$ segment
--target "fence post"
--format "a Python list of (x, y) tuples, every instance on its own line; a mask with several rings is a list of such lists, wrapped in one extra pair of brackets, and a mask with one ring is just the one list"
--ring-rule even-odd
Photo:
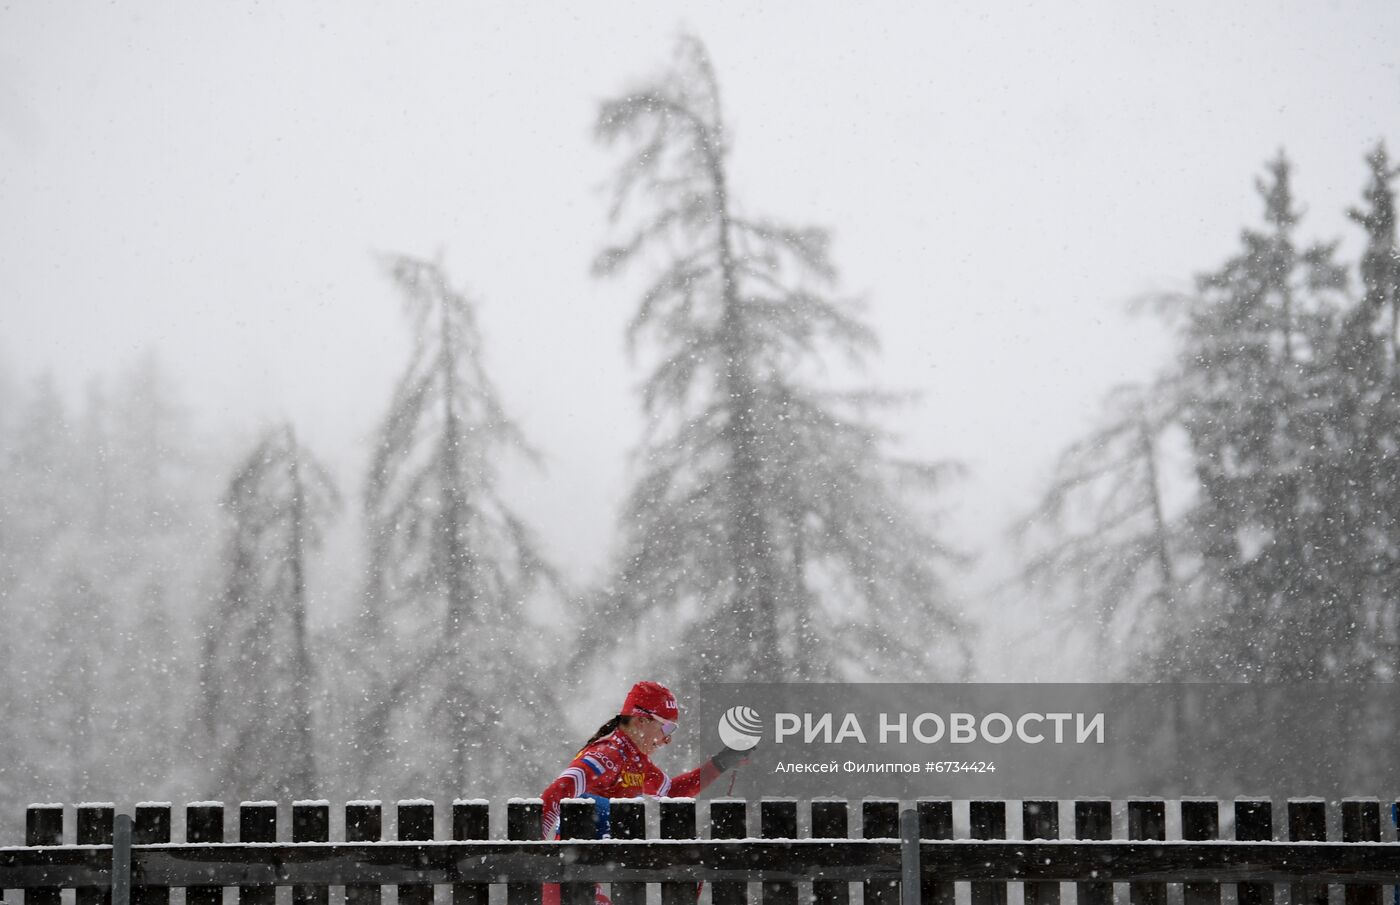
[[(1397, 835), (1397, 841), (1400, 841), (1400, 800), (1389, 802), (1390, 817), (1392, 826), (1396, 831)], [(1393, 905), (1400, 905), (1400, 882), (1392, 886), (1392, 899)]]
[[(83, 803), (76, 806), (75, 821), (76, 828), (75, 841), (77, 845), (111, 845), (113, 841), (113, 827), (114, 803)], [(86, 888), (75, 890), (75, 905), (110, 905), (111, 891), (110, 887), (105, 890), (98, 888)]]
[[(659, 803), (659, 834), (662, 839), (695, 839), (697, 835), (697, 822), (695, 800), (688, 798), (662, 798)], [(662, 905), (693, 905), (700, 892), (700, 887), (694, 880), (671, 883), (662, 883), (660, 887)]]
[(114, 818), (113, 829), (112, 872), (112, 905), (131, 905), (131, 848), (133, 836), (133, 821), (131, 815), (117, 814)]
[[(1058, 802), (1054, 800), (1024, 800), (1022, 807), (1022, 838), (1028, 840), (1054, 840), (1059, 838), (1059, 825)], [(1060, 905), (1060, 887), (1058, 882), (1032, 882), (1023, 884), (1025, 905)]]
[[(168, 844), (171, 840), (171, 804), (167, 802), (146, 802), (136, 804), (135, 810), (132, 841), (134, 845), (155, 844)], [(140, 905), (169, 905), (170, 891), (168, 887), (147, 886), (143, 883), (137, 883), (133, 890), (133, 900)]]
[[(1132, 800), (1127, 803), (1128, 835), (1129, 841), (1165, 841), (1165, 802), (1161, 800)], [(1167, 905), (1167, 887), (1165, 882), (1137, 882), (1129, 884), (1130, 905)]]
[[(1266, 799), (1236, 798), (1235, 803), (1235, 837), (1237, 841), (1273, 841), (1272, 802)], [(1274, 885), (1270, 883), (1241, 882), (1237, 884), (1237, 896), (1239, 905), (1274, 905)]]
[[(1075, 836), (1081, 840), (1107, 840), (1112, 838), (1112, 804), (1109, 799), (1075, 801)], [(1078, 905), (1113, 905), (1113, 884), (1109, 882), (1078, 882), (1076, 888)]]
[[(1325, 841), (1327, 837), (1325, 801), (1320, 799), (1291, 799), (1287, 802), (1288, 824), (1290, 841)], [(1326, 883), (1296, 882), (1290, 885), (1290, 905), (1327, 905), (1328, 893)]]
[[(969, 810), (971, 838), (978, 840), (1004, 840), (1006, 836), (1006, 814), (1005, 801), (974, 800), (969, 802)], [(971, 883), (971, 905), (1007, 905), (1007, 883), (998, 881), (979, 881)]]
[[(734, 799), (715, 799), (710, 802), (709, 809), (712, 839), (739, 839), (747, 837), (747, 806), (745, 801)], [(713, 882), (711, 889), (712, 905), (748, 905), (748, 883), (741, 881)], [(628, 903), (618, 903), (615, 896), (614, 905), (628, 905)]]
[[(187, 843), (222, 843), (224, 839), (224, 811), (223, 804), (219, 802), (197, 802), (186, 804), (186, 830), (185, 835)], [(215, 885), (193, 886), (186, 889), (186, 905), (221, 905), (223, 898), (223, 887)]]
[[(627, 840), (646, 839), (645, 806), (643, 798), (612, 800), (610, 804), (610, 823), (613, 838)], [(643, 882), (613, 882), (611, 886), (611, 897), (614, 905), (646, 905), (647, 884)], [(721, 902), (719, 884), (714, 891), (716, 905), (734, 905)]]
[[(1361, 799), (1349, 798), (1342, 801), (1342, 838), (1344, 842), (1379, 842), (1381, 838), (1380, 827), (1380, 804), (1378, 799)], [(1377, 885), (1346, 884), (1344, 897), (1345, 905), (1382, 905), (1382, 887)]]
[[(844, 800), (813, 800), (810, 805), (811, 831), (813, 838), (824, 839), (849, 839), (849, 822), (848, 803)], [(850, 905), (849, 883), (844, 880), (813, 879), (813, 889), (814, 905)]]
[(901, 861), (901, 905), (921, 905), (921, 881), (919, 819), (917, 812), (913, 808), (903, 810), (900, 815)]
[[(329, 801), (293, 801), (292, 810), (292, 843), (329, 842)], [(292, 888), (292, 905), (329, 905), (329, 887), (325, 885), (297, 885)]]
[[(565, 798), (561, 803), (559, 834), (560, 840), (584, 840), (596, 838), (596, 823), (595, 804), (592, 798)], [(560, 886), (560, 905), (590, 905), (593, 901), (593, 882), (562, 882)]]
[[(57, 846), (62, 844), (63, 826), (63, 804), (32, 804), (26, 810), (26, 832), (25, 837), (27, 846)], [(25, 905), (60, 905), (60, 887), (45, 887), (28, 889), (24, 895)]]
[[(1219, 802), (1215, 799), (1184, 799), (1181, 803), (1182, 839), (1188, 841), (1213, 841), (1219, 838)], [(1183, 905), (1221, 905), (1221, 885), (1217, 882), (1188, 882), (1183, 885)]]
[[(542, 839), (543, 800), (538, 798), (530, 799), (511, 799), (507, 805), (507, 836), (509, 840), (522, 841), (537, 841)], [(507, 905), (540, 905), (542, 889), (540, 881), (530, 882), (515, 882), (507, 884)]]
[[(899, 804), (897, 800), (867, 799), (862, 802), (862, 836), (867, 839), (899, 837)], [(862, 883), (864, 905), (897, 905), (899, 881), (887, 881), (867, 880)]]
[[(276, 802), (262, 801), (260, 802), (241, 802), (239, 808), (239, 841), (255, 843), (275, 843), (277, 835), (277, 821)], [(272, 885), (239, 886), (239, 905), (275, 905), (276, 886)]]
[[(797, 802), (792, 799), (765, 799), (760, 801), (760, 834), (762, 838), (796, 839), (797, 834)], [(764, 905), (797, 905), (798, 891), (796, 882), (763, 882), (761, 901)]]
[[(397, 801), (397, 836), (399, 841), (404, 842), (432, 841), (434, 833), (434, 805), (431, 801), (415, 799)], [(398, 898), (400, 905), (433, 905), (434, 890), (432, 885), (416, 884), (400, 884), (398, 888)]]
[[(951, 799), (924, 799), (917, 802), (920, 824), (920, 839), (941, 840), (951, 840), (953, 836), (953, 816)], [(921, 899), (928, 905), (955, 905), (955, 884), (951, 881), (928, 879), (921, 882)]]
[[(379, 842), (382, 835), (382, 802), (371, 800), (348, 801), (345, 806), (346, 843)], [(348, 884), (345, 888), (346, 905), (380, 905), (382, 898), (382, 887), (374, 884)]]
[[(459, 841), (488, 839), (490, 834), (489, 817), (489, 802), (481, 799), (456, 799), (452, 806), (452, 839)], [(452, 886), (452, 905), (488, 905), (489, 895), (489, 884), (480, 883), (472, 884), (459, 883)]]

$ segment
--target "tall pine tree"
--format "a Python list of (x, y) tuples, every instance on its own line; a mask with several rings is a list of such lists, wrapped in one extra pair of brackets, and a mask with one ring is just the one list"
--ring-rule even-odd
[(351, 646), (375, 656), (361, 658), (368, 667), (355, 744), (361, 759), (360, 782), (426, 791), (495, 793), (504, 786), (527, 787), (539, 778), (530, 755), (540, 725), (553, 725), (559, 710), (543, 677), (526, 602), (542, 583), (555, 580), (530, 530), (507, 506), (497, 489), (498, 457), (510, 452), (532, 455), (517, 427), (507, 417), (482, 363), (482, 343), (471, 301), (451, 285), (440, 262), (399, 255), (388, 260), (389, 273), (403, 295), (414, 338), (412, 355), (379, 430), (365, 495), (368, 570), (363, 613)]
[[(1367, 577), (1394, 533), (1374, 530), (1390, 519), (1376, 509), (1388, 484), (1373, 470), (1385, 460), (1385, 443), (1374, 434), (1384, 409), (1381, 385), (1390, 348), (1379, 320), (1390, 313), (1377, 292), (1349, 310), (1345, 297), (1346, 269), (1335, 261), (1336, 243), (1299, 244), (1296, 235), (1300, 217), (1291, 190), (1291, 165), (1281, 153), (1258, 184), (1265, 226), (1243, 231), (1241, 249), (1221, 267), (1198, 278), (1195, 293), (1163, 299), (1179, 323), (1179, 353), (1127, 419), (1118, 412), (1107, 430), (1072, 449), (1039, 514), (1057, 517), (1067, 491), (1083, 494), (1110, 477), (1140, 488), (1137, 506), (1103, 508), (1081, 536), (1062, 534), (1031, 567), (1032, 574), (1074, 572), (1111, 606), (1131, 606), (1137, 593), (1171, 594), (1170, 620), (1143, 624), (1142, 649), (1157, 676), (1252, 680), (1365, 678), (1376, 675), (1373, 642), (1379, 624)], [(1164, 428), (1181, 431), (1188, 472), (1165, 477), (1151, 467), (1150, 445), (1116, 440), (1130, 436), (1135, 421), (1140, 438)], [(1373, 181), (1370, 210), (1356, 218), (1375, 233), (1367, 260), (1383, 260), (1384, 198)], [(1161, 518), (1160, 491), (1170, 480), (1183, 504), (1171, 518)]]
[(1124, 386), (1109, 394), (1102, 423), (1062, 453), (1047, 491), (1014, 534), (1031, 551), (1020, 577), (1025, 584), (1052, 599), (1064, 587), (1071, 602), (1068, 619), (1046, 620), (1065, 636), (1088, 625), (1100, 679), (1117, 678), (1126, 665), (1177, 647), (1188, 630), (1181, 606), (1200, 585), (1200, 566), (1182, 515), (1168, 506), (1167, 485), (1172, 478), (1166, 451), (1179, 428), (1180, 404), (1178, 382), (1165, 378), (1148, 387)]
[(1337, 455), (1330, 429), (1332, 395), (1327, 375), (1346, 271), (1333, 261), (1335, 245), (1320, 244), (1299, 248), (1294, 234), (1300, 217), (1291, 194), (1291, 166), (1281, 153), (1258, 186), (1265, 210), (1265, 230), (1244, 230), (1242, 249), (1221, 268), (1198, 279), (1198, 296), (1187, 315), (1179, 364), (1187, 394), (1183, 420), (1193, 451), (1201, 498), (1194, 520), (1202, 553), (1224, 592), (1211, 643), (1200, 666), (1236, 679), (1321, 678), (1332, 672), (1332, 655), (1321, 646), (1348, 644), (1355, 599), (1338, 568), (1337, 536), (1326, 498)]
[(173, 385), (154, 357), (150, 357), (104, 384), (111, 392), (88, 391), (85, 408), (69, 405), (51, 378), (10, 397), (0, 441), (0, 610), (8, 630), (0, 639), (8, 679), (0, 693), (0, 714), (26, 729), (0, 745), (0, 823), (35, 796), (59, 800), (163, 794), (188, 777), (195, 747), (184, 748), (199, 651), (192, 625), (204, 615), (189, 604), (204, 598), (205, 543), (213, 531), (211, 507), (202, 506), (209, 479)]
[[(834, 294), (835, 274), (826, 231), (747, 216), (730, 192), (729, 145), (715, 72), (699, 40), (683, 37), (668, 70), (601, 106), (595, 131), (602, 142), (629, 148), (616, 179), (614, 218), (631, 213), (631, 233), (599, 256), (595, 271), (606, 276), (648, 260), (657, 271), (629, 326), (629, 342), (657, 353), (642, 393), (648, 428), (639, 450), (640, 473), (623, 509), (621, 559), (592, 624), (610, 638), (622, 626), (637, 630), (653, 663), (686, 680), (806, 680), (867, 675), (951, 675), (956, 668), (929, 653), (959, 654), (966, 627), (949, 605), (940, 572), (952, 555), (932, 530), (930, 513), (918, 510), (915, 492), (939, 487), (947, 468), (899, 459), (888, 452), (891, 438), (870, 416), (893, 399), (885, 394), (824, 389), (815, 377), (831, 353), (859, 363), (877, 344), (854, 305)], [(593, 656), (597, 639), (584, 639), (583, 656)]]
[(1365, 231), (1366, 242), (1358, 268), (1362, 295), (1343, 320), (1333, 366), (1334, 428), (1339, 454), (1329, 498), (1349, 566), (1345, 580), (1361, 597), (1357, 643), (1350, 658), (1352, 673), (1358, 677), (1391, 679), (1400, 674), (1400, 491), (1393, 477), (1400, 462), (1400, 298), (1400, 247), (1397, 243), (1395, 181), (1400, 172), (1390, 162), (1384, 145), (1378, 145), (1368, 157), (1369, 179), (1364, 192), (1364, 206), (1349, 210), (1349, 217)]
[(300, 446), (290, 424), (269, 430), (235, 472), (222, 501), (231, 523), (225, 565), (225, 586), (210, 615), (201, 667), (203, 721), (218, 755), (214, 782), (221, 795), (246, 797), (311, 797), (318, 790), (312, 703), (315, 677), (308, 635), (307, 555), (319, 543), (323, 525), (340, 505), (339, 496), (327, 471)]
[(1400, 167), (1392, 167), (1384, 143), (1377, 146), (1367, 158), (1370, 176), (1365, 192), (1366, 208), (1351, 208), (1347, 215), (1365, 230), (1367, 241), (1359, 269), (1363, 296), (1358, 310), (1359, 322), (1384, 343), (1391, 371), (1400, 359), (1400, 249), (1397, 245), (1396, 200), (1392, 183), (1400, 173)]

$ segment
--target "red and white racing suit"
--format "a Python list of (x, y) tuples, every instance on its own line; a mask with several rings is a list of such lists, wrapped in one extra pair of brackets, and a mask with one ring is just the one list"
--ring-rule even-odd
[[(618, 729), (581, 750), (559, 776), (543, 792), (542, 836), (546, 839), (556, 838), (559, 829), (561, 801), (566, 798), (593, 796), (608, 799), (648, 796), (693, 797), (713, 782), (721, 773), (710, 759), (699, 767), (671, 778), (650, 760), (624, 731)], [(550, 883), (542, 887), (542, 905), (559, 905), (559, 885)], [(601, 905), (610, 905), (599, 884), (595, 889), (596, 901)]]
[(721, 774), (709, 759), (702, 766), (673, 777), (669, 776), (642, 753), (624, 731), (618, 729), (581, 750), (559, 776), (543, 792), (543, 838), (554, 839), (559, 829), (560, 801), (565, 798), (593, 795), (608, 799), (647, 796), (694, 797)]

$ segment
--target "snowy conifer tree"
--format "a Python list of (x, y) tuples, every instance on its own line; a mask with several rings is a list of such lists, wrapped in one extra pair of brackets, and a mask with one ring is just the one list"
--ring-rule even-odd
[(26, 731), (9, 733), (7, 770), (24, 779), (15, 793), (33, 796), (36, 787), (48, 794), (64, 788), (76, 769), (69, 734), (67, 696), (73, 692), (72, 676), (50, 667), (55, 660), (67, 659), (61, 646), (65, 611), (75, 595), (65, 594), (65, 575), (55, 574), (69, 566), (77, 544), (73, 527), (81, 523), (80, 463), (73, 444), (73, 420), (51, 373), (32, 381), (8, 419), (11, 429), (3, 438), (3, 497), (0, 501), (0, 543), (0, 615), (4, 616), (5, 687), (0, 692), (0, 715)]
[(307, 553), (319, 543), (322, 525), (339, 506), (339, 496), (328, 473), (299, 445), (290, 424), (269, 430), (233, 475), (222, 503), (231, 521), (226, 557), (224, 590), (209, 616), (201, 669), (203, 719), (217, 757), (215, 787), (225, 796), (249, 798), (274, 797), (282, 799), (312, 797), (318, 787), (314, 750), (312, 699), (315, 680), (307, 629)]
[[(633, 627), (670, 673), (692, 680), (813, 679), (867, 675), (951, 675), (957, 668), (929, 654), (957, 654), (964, 626), (948, 605), (939, 571), (950, 556), (912, 492), (939, 486), (945, 468), (897, 459), (887, 452), (890, 438), (870, 417), (890, 396), (822, 388), (813, 376), (831, 352), (858, 363), (877, 343), (851, 303), (832, 294), (835, 277), (826, 231), (747, 216), (729, 191), (729, 147), (715, 73), (700, 41), (684, 36), (669, 70), (601, 106), (595, 129), (601, 142), (626, 145), (629, 155), (617, 174), (614, 216), (635, 215), (629, 235), (597, 258), (599, 275), (649, 261), (657, 271), (630, 324), (629, 341), (657, 353), (642, 396), (649, 427), (638, 452), (641, 470), (622, 513), (622, 550), (615, 577), (600, 596), (601, 624), (609, 635)], [(594, 655), (587, 638), (581, 656)]]
[(1365, 332), (1383, 339), (1390, 362), (1389, 372), (1400, 359), (1400, 248), (1397, 243), (1396, 204), (1393, 182), (1400, 173), (1400, 167), (1392, 167), (1384, 144), (1379, 144), (1367, 158), (1371, 176), (1365, 191), (1366, 209), (1351, 208), (1348, 215), (1366, 231), (1367, 241), (1359, 269), (1363, 294), (1359, 310), (1361, 322), (1368, 328)]
[[(1070, 449), (1039, 511), (1041, 526), (1054, 525), (1070, 492), (1098, 505), (1079, 533), (1059, 533), (1031, 564), (1028, 574), (1056, 579), (1073, 575), (1099, 606), (1139, 614), (1150, 603), (1151, 618), (1133, 623), (1141, 661), (1157, 678), (1302, 679), (1349, 675), (1364, 606), (1354, 580), (1354, 520), (1342, 516), (1350, 465), (1341, 421), (1347, 393), (1337, 376), (1348, 371), (1339, 338), (1346, 273), (1334, 260), (1334, 244), (1296, 245), (1298, 215), (1291, 193), (1289, 162), (1280, 154), (1259, 184), (1267, 228), (1242, 232), (1243, 249), (1217, 270), (1198, 277), (1195, 293), (1162, 297), (1163, 306), (1179, 323), (1179, 354), (1152, 386), (1107, 418), (1107, 429)], [(1184, 502), (1170, 515), (1161, 504), (1165, 482), (1155, 437), (1179, 429), (1188, 468), (1173, 476)]]
[(1185, 617), (1176, 609), (1189, 598), (1201, 573), (1189, 534), (1178, 513), (1170, 512), (1165, 499), (1165, 444), (1173, 429), (1179, 429), (1179, 385), (1167, 378), (1150, 387), (1127, 386), (1116, 389), (1106, 400), (1103, 424), (1062, 452), (1048, 489), (1016, 534), (1032, 551), (1020, 578), (1046, 595), (1065, 585), (1069, 590), (1072, 618), (1047, 620), (1064, 634), (1088, 624), (1095, 646), (1093, 654), (1105, 679), (1118, 677), (1127, 658), (1152, 657), (1182, 642)]
[(516, 426), (507, 418), (483, 366), (481, 341), (472, 304), (464, 293), (451, 287), (440, 263), (399, 255), (388, 262), (390, 274), (403, 294), (414, 337), (413, 354), (380, 427), (365, 494), (368, 570), (363, 613), (351, 648), (377, 652), (368, 670), (356, 741), (362, 783), (391, 783), (419, 794), (431, 791), (497, 793), (507, 782), (521, 788), (539, 780), (529, 753), (540, 726), (558, 719), (557, 706), (536, 671), (536, 652), (525, 604), (542, 580), (553, 580), (530, 531), (500, 498), (496, 488), (497, 457), (508, 452), (531, 454)]
[(1359, 628), (1346, 662), (1348, 674), (1363, 679), (1393, 679), (1400, 674), (1400, 488), (1394, 478), (1400, 462), (1400, 290), (1400, 248), (1397, 244), (1395, 182), (1400, 170), (1391, 166), (1384, 146), (1379, 144), (1367, 158), (1370, 175), (1364, 194), (1365, 206), (1347, 213), (1366, 232), (1366, 243), (1359, 265), (1361, 296), (1344, 317), (1331, 370), (1333, 477), (1326, 494), (1337, 542), (1332, 553), (1346, 564), (1339, 577), (1358, 598), (1354, 614)]
[(1346, 271), (1333, 262), (1334, 246), (1320, 244), (1299, 250), (1294, 235), (1299, 218), (1292, 198), (1289, 163), (1281, 154), (1270, 166), (1270, 179), (1257, 183), (1265, 208), (1266, 230), (1244, 230), (1242, 250), (1219, 270), (1199, 278), (1199, 296), (1187, 315), (1179, 366), (1188, 385), (1183, 424), (1190, 438), (1201, 492), (1194, 523), (1203, 556), (1223, 587), (1222, 612), (1213, 618), (1212, 646), (1202, 666), (1236, 678), (1319, 678), (1327, 674), (1323, 644), (1346, 644), (1351, 594), (1335, 573), (1331, 547), (1337, 537), (1327, 510), (1326, 489), (1335, 454), (1329, 435), (1332, 396), (1327, 371)]
[(0, 692), (0, 715), (27, 728), (0, 745), (4, 755), (0, 773), (22, 779), (9, 799), (0, 775), (0, 812), (14, 814), (35, 797), (73, 801), (97, 797), (146, 796), (166, 788), (194, 755), (183, 748), (198, 649), (189, 626), (196, 620), (189, 601), (201, 599), (207, 531), (203, 502), (208, 485), (175, 389), (154, 356), (119, 375), (110, 394), (89, 390), (85, 410), (69, 406), (51, 378), (12, 395), (0, 441), (0, 612), (8, 629), (0, 640), (8, 680)]
[(100, 517), (88, 516), (87, 523), (100, 526), (89, 539), (87, 575), (113, 602), (108, 629), (116, 639), (102, 659), (107, 668), (98, 681), (102, 692), (98, 732), (106, 745), (142, 754), (117, 764), (103, 749), (95, 751), (93, 794), (130, 783), (130, 788), (160, 789), (187, 768), (191, 735), (182, 728), (197, 721), (198, 660), (202, 635), (198, 624), (213, 591), (207, 580), (208, 564), (217, 557), (218, 518), (210, 501), (223, 478), (206, 455), (176, 380), (155, 354), (146, 354), (110, 382), (111, 392), (89, 398), (85, 476), (106, 471), (107, 498), (88, 498), (89, 505), (106, 503)]

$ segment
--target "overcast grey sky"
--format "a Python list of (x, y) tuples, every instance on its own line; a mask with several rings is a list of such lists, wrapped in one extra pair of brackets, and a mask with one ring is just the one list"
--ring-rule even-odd
[[(443, 252), (451, 272), (479, 301), (490, 369), (511, 412), (548, 460), (545, 474), (511, 471), (508, 492), (571, 579), (587, 581), (603, 566), (638, 424), (635, 386), (642, 374), (623, 355), (623, 326), (636, 301), (632, 286), (589, 278), (589, 260), (608, 235), (602, 186), (616, 160), (590, 138), (596, 102), (666, 63), (677, 31), (691, 29), (709, 45), (725, 93), (736, 195), (746, 211), (832, 227), (845, 290), (864, 297), (885, 349), (867, 376), (881, 386), (924, 394), (898, 421), (908, 455), (965, 460), (973, 476), (953, 500), (950, 528), (971, 549), (995, 547), (1010, 515), (1026, 506), (1060, 446), (1085, 428), (1108, 387), (1150, 373), (1168, 350), (1157, 326), (1125, 317), (1124, 300), (1146, 290), (1176, 288), (1235, 249), (1239, 228), (1259, 220), (1252, 180), (1282, 145), (1294, 160), (1306, 236), (1356, 238), (1340, 212), (1361, 197), (1365, 153), (1383, 136), (1400, 156), (1400, 3), (786, 3), (337, 3), (14, 3), (0, 12), (0, 354), (16, 372), (55, 368), (70, 388), (156, 349), (210, 430), (288, 417), (358, 492), (358, 468), (408, 347), (397, 295), (372, 260), (374, 251)], [(986, 566), (966, 581), (968, 594), (997, 576)]]

